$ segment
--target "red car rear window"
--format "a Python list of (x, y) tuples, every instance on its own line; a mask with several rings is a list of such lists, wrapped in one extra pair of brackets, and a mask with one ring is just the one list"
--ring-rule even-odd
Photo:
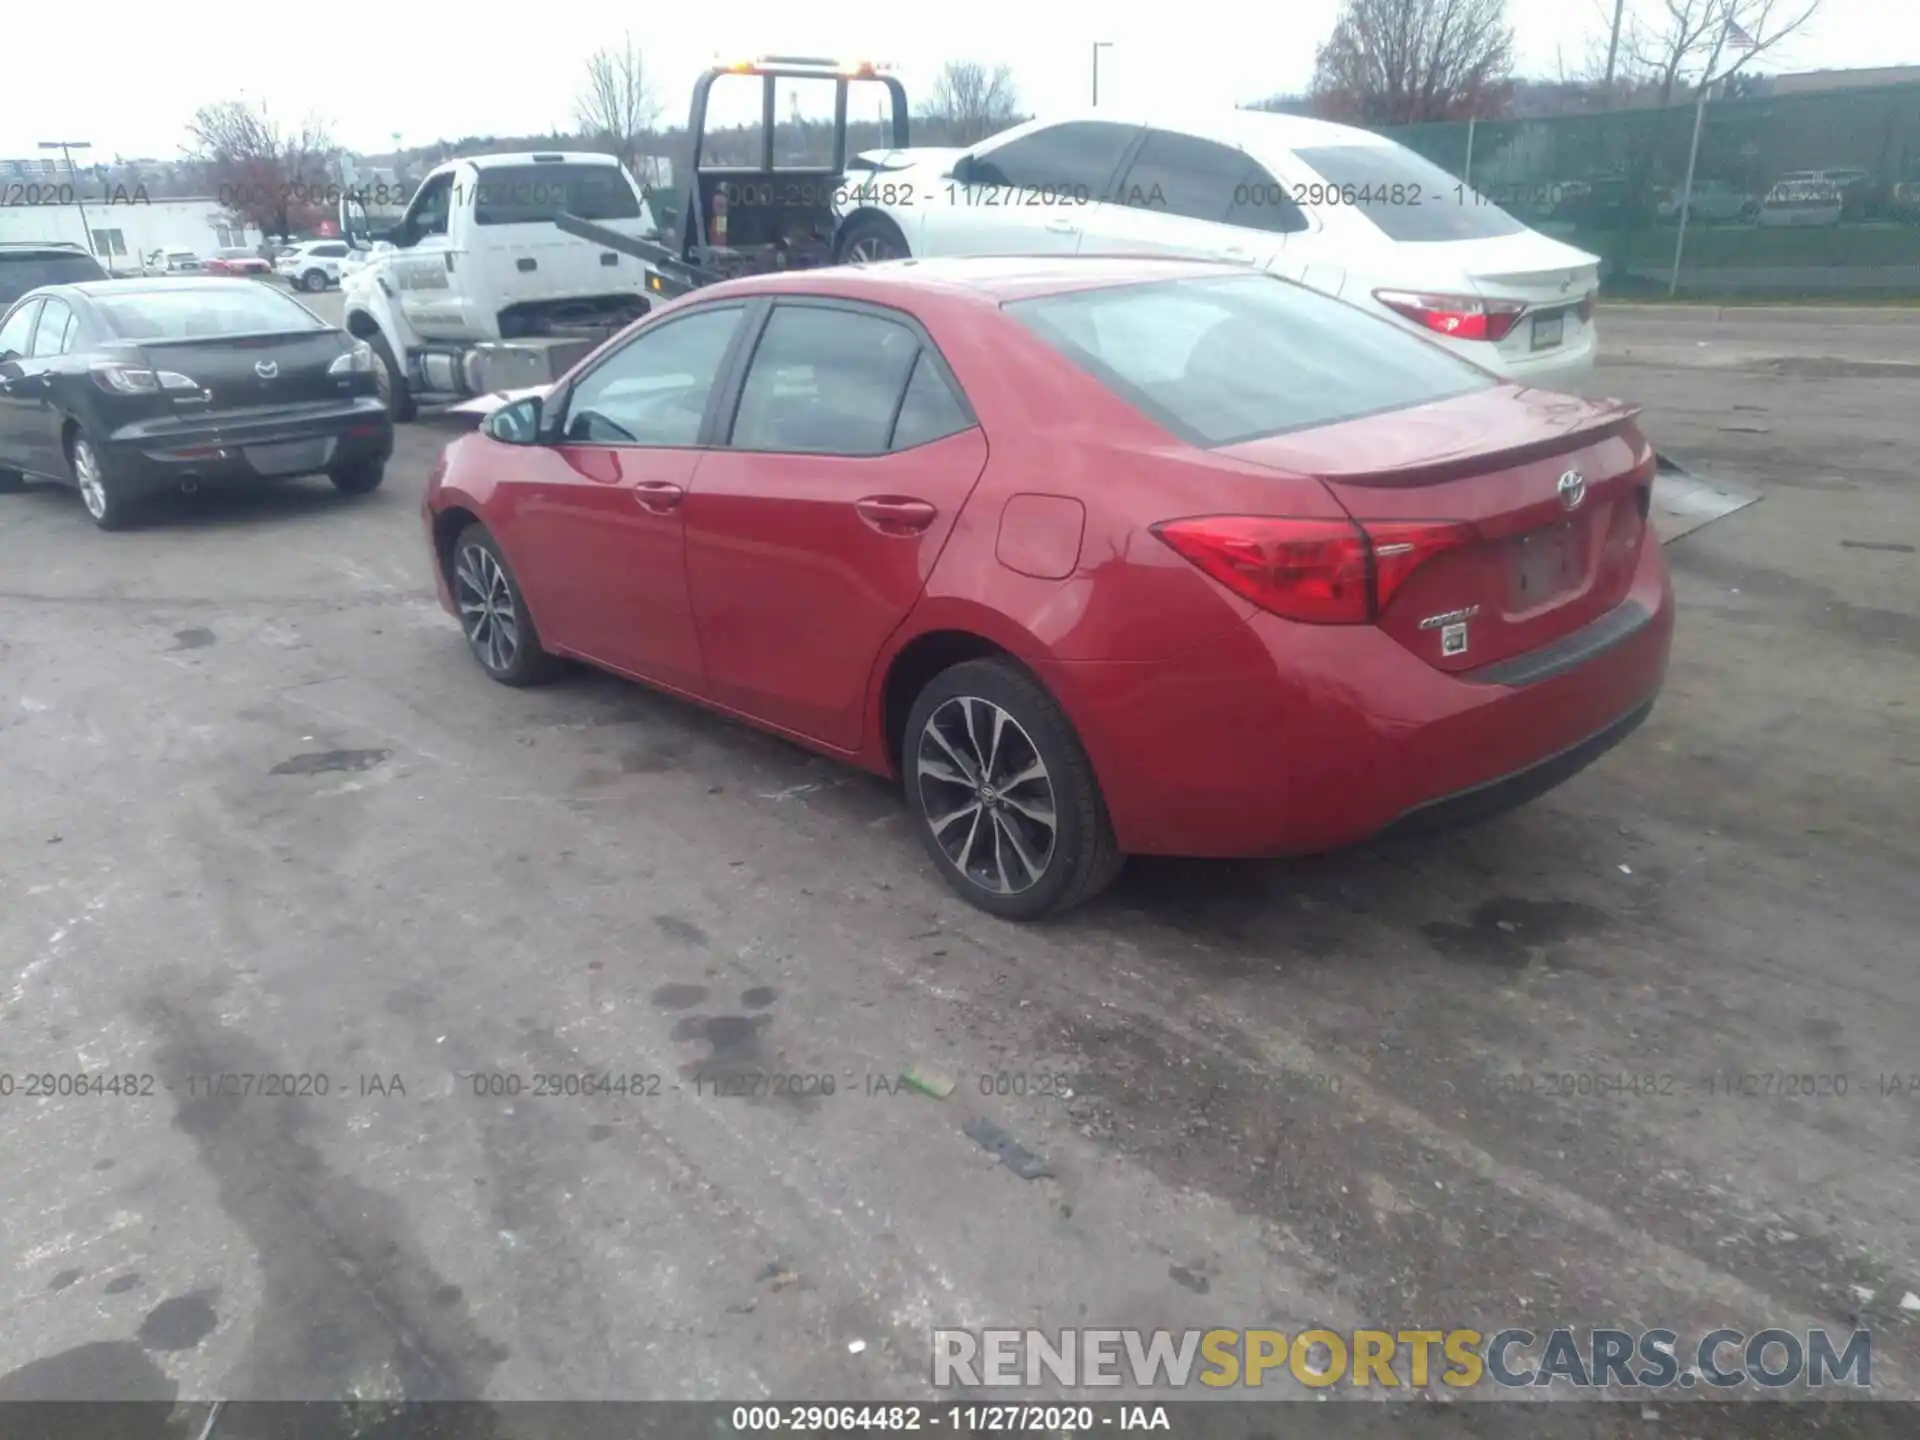
[(1201, 446), (1219, 446), (1437, 401), (1501, 383), (1488, 373), (1374, 315), (1272, 276), (1250, 275), (1129, 285), (1073, 292), (1007, 304), (1005, 310), (1173, 434)]

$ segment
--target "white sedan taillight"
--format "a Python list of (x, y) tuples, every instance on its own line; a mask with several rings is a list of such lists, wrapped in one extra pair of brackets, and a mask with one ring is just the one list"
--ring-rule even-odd
[(1525, 302), (1486, 299), (1482, 297), (1408, 292), (1389, 290), (1374, 290), (1374, 297), (1389, 308), (1435, 333), (1449, 338), (1498, 342), (1508, 335), (1528, 308)]

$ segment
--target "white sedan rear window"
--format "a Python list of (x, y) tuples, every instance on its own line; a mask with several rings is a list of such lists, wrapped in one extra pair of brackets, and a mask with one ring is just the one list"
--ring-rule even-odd
[(1391, 144), (1314, 147), (1297, 151), (1298, 158), (1322, 178), (1297, 187), (1296, 198), (1310, 205), (1354, 207), (1391, 240), (1414, 243), (1494, 238), (1523, 232), (1527, 227), (1450, 173), (1403, 146)]

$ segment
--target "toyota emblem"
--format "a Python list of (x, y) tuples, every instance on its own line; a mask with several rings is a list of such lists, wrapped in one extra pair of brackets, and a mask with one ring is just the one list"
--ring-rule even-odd
[(1578, 508), (1584, 500), (1586, 489), (1586, 481), (1584, 476), (1579, 470), (1569, 470), (1560, 476), (1557, 483), (1557, 490), (1563, 507), (1570, 511)]
[(255, 372), (260, 378), (270, 380), (278, 376), (278, 367), (276, 362), (269, 360), (257, 361), (254, 367)]

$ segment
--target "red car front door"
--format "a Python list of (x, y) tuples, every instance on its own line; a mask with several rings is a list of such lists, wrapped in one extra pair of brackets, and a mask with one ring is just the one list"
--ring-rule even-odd
[(727, 444), (704, 454), (686, 504), (688, 580), (712, 697), (770, 724), (848, 751), (860, 745), (866, 684), (879, 649), (914, 604), (987, 458), (987, 446), (947, 369), (920, 328), (898, 312), (854, 303), (790, 300), (772, 306), (741, 384)]
[(708, 407), (746, 310), (738, 303), (693, 309), (644, 328), (585, 372), (561, 399), (560, 438), (553, 446), (527, 449), (526, 461), (503, 491), (505, 514), (502, 537), (545, 638), (571, 654), (682, 689), (701, 689), (703, 666), (687, 593), (683, 505), (701, 456)]

